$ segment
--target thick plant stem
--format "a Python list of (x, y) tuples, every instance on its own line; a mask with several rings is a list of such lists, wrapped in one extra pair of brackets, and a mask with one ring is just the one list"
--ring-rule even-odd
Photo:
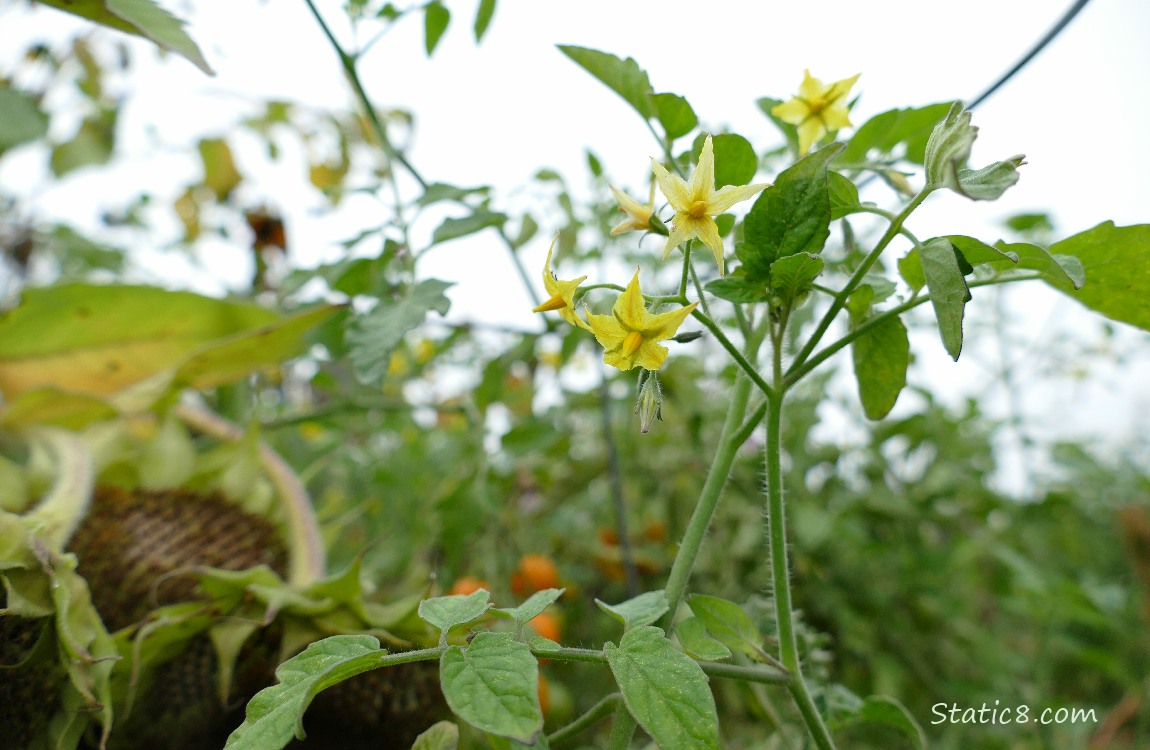
[[(816, 745), (821, 750), (833, 750), (834, 743), (808, 691), (800, 669), (798, 642), (794, 627), (787, 552), (785, 506), (783, 492), (781, 461), (781, 440), (782, 410), (785, 392), (781, 389), (770, 397), (767, 420), (766, 464), (767, 474), (769, 551), (781, 663), (790, 671), (792, 678), (788, 686), (793, 698)], [(779, 359), (776, 341), (776, 363)], [(780, 368), (776, 365), (776, 377)]]
[(665, 630), (669, 630), (676, 611), (681, 601), (705, 535), (719, 502), (736, 454), (742, 442), (736, 439), (745, 416), (751, 384), (747, 378), (740, 375), (733, 386), (730, 403), (720, 436), (718, 450), (712, 462), (699, 499), (689, 521), (679, 550), (674, 560), (665, 590), (669, 607), (662, 624)]
[(616, 707), (613, 723), (607, 746), (607, 750), (627, 750), (630, 746), (632, 737), (636, 728), (636, 722), (624, 703), (621, 699)]

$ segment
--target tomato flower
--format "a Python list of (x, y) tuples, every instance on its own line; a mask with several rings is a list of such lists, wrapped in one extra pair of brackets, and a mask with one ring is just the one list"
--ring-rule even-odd
[(748, 199), (769, 185), (765, 183), (742, 186), (729, 185), (717, 190), (714, 186), (714, 160), (712, 139), (709, 135), (704, 143), (698, 164), (689, 181), (670, 173), (657, 161), (652, 158), (652, 168), (660, 188), (675, 212), (672, 229), (668, 238), (663, 259), (667, 259), (675, 248), (692, 237), (697, 237), (713, 252), (721, 276), (724, 271), (724, 249), (714, 216), (719, 215), (737, 203)]
[(621, 222), (612, 228), (610, 234), (614, 237), (629, 231), (649, 231), (651, 227), (651, 220), (654, 213), (654, 184), (652, 183), (650, 196), (647, 205), (641, 204), (637, 201), (613, 186), (610, 189), (619, 206), (619, 210), (626, 214), (626, 218)]
[(576, 314), (573, 307), (573, 297), (577, 288), (587, 277), (586, 275), (570, 280), (559, 280), (551, 270), (550, 264), (554, 248), (559, 236), (557, 232), (550, 246), (545, 262), (545, 267), (543, 273), (543, 281), (547, 293), (551, 295), (549, 299), (531, 310), (535, 312), (558, 311), (561, 317), (569, 323), (582, 328), (587, 327)]
[(818, 78), (813, 78), (807, 70), (797, 96), (772, 108), (771, 113), (783, 121), (797, 126), (799, 138), (799, 155), (805, 155), (815, 143), (828, 133), (851, 125), (845, 100), (850, 90), (861, 74), (825, 86)]
[(639, 270), (613, 306), (612, 315), (598, 315), (587, 312), (589, 328), (605, 350), (604, 362), (623, 371), (629, 370), (637, 366), (653, 371), (659, 369), (666, 359), (669, 350), (656, 342), (671, 338), (687, 316), (696, 308), (697, 302), (665, 313), (652, 314), (646, 309), (639, 283)]

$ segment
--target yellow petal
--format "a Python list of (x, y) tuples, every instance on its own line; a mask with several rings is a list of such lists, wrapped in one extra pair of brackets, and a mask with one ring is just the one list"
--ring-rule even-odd
[(836, 103), (845, 98), (861, 74), (857, 74), (849, 78), (841, 80), (834, 83), (829, 86), (825, 95), (829, 103)]
[(621, 345), (622, 352), (625, 356), (630, 357), (636, 353), (642, 345), (644, 340), (642, 334), (637, 331), (631, 331), (624, 339)]
[(772, 115), (790, 124), (797, 125), (803, 122), (810, 115), (810, 107), (808, 103), (797, 97), (775, 106), (771, 111)]
[(643, 345), (632, 359), (632, 366), (639, 366), (652, 371), (660, 369), (664, 363), (668, 355), (668, 348), (652, 341), (644, 341)]
[(826, 109), (822, 114), (822, 119), (827, 129), (832, 131), (851, 126), (849, 118), (849, 110), (844, 106), (836, 106)]
[[(692, 174), (687, 185), (688, 199), (689, 204), (701, 200), (705, 201), (714, 189), (714, 161), (712, 137), (708, 135), (705, 140), (701, 151), (699, 161), (695, 170)], [(686, 208), (676, 210), (690, 210), (690, 205)]]
[(812, 103), (822, 99), (825, 95), (826, 87), (822, 84), (821, 80), (811, 76), (809, 70), (804, 71), (804, 79), (800, 86), (799, 92), (798, 96)]
[(807, 154), (811, 146), (821, 138), (826, 132), (821, 120), (815, 117), (811, 117), (798, 126), (799, 144), (799, 156)]
[(700, 239), (711, 251), (715, 258), (719, 271), (720, 275), (724, 275), (724, 250), (721, 238), (718, 231), (717, 225), (714, 220), (708, 217), (704, 220), (696, 222), (695, 227), (697, 235)]
[(567, 301), (560, 295), (555, 295), (548, 300), (536, 307), (531, 311), (536, 313), (550, 311), (555, 311), (567, 306)]
[(715, 216), (724, 212), (736, 204), (752, 197), (759, 192), (769, 186), (768, 182), (743, 186), (728, 185), (713, 193), (707, 205), (707, 210), (710, 215)]
[(663, 313), (650, 316), (644, 331), (646, 340), (659, 341), (668, 339), (675, 335), (678, 329), (684, 321), (694, 310), (699, 303), (695, 302), (689, 305)]
[(688, 209), (689, 205), (688, 187), (686, 182), (677, 175), (671, 174), (659, 162), (652, 158), (652, 169), (660, 189), (672, 207), (677, 211), (684, 211)]
[(691, 221), (685, 214), (683, 220), (676, 215), (664, 250), (663, 260), (667, 260), (670, 256), (673, 250), (691, 237), (692, 233), (689, 228)]
[(612, 310), (615, 319), (628, 331), (641, 330), (643, 326), (644, 318), (647, 314), (646, 307), (639, 284), (639, 269), (623, 293), (617, 299)]

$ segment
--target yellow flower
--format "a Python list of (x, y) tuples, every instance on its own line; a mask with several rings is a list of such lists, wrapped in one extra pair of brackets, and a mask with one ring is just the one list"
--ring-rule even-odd
[(649, 231), (651, 219), (654, 212), (654, 183), (652, 183), (649, 201), (645, 206), (613, 186), (610, 189), (619, 206), (619, 210), (626, 214), (627, 218), (612, 228), (610, 234), (616, 236), (632, 230)]
[(615, 303), (611, 315), (598, 315), (588, 312), (587, 317), (590, 329), (605, 350), (604, 363), (625, 371), (638, 366), (653, 371), (659, 369), (666, 359), (669, 350), (656, 342), (671, 338), (687, 316), (696, 308), (697, 302), (665, 313), (653, 314), (647, 311), (639, 284), (639, 270)]
[(558, 311), (562, 318), (572, 324), (586, 329), (586, 325), (576, 314), (572, 305), (573, 297), (577, 288), (588, 276), (584, 276), (571, 280), (560, 280), (556, 278), (550, 267), (550, 263), (555, 245), (560, 233), (556, 233), (548, 252), (543, 273), (543, 280), (546, 291), (551, 297), (546, 301), (532, 310), (536, 312)]
[(704, 143), (698, 164), (689, 181), (670, 173), (657, 161), (652, 158), (652, 168), (660, 188), (675, 212), (672, 229), (668, 238), (663, 259), (667, 259), (675, 248), (692, 237), (698, 237), (713, 252), (721, 276), (724, 271), (724, 250), (721, 237), (713, 217), (722, 213), (737, 203), (747, 199), (767, 187), (766, 183), (742, 186), (726, 186), (716, 191), (714, 187), (714, 161), (712, 139), (709, 135)]
[(851, 126), (845, 100), (850, 90), (861, 74), (826, 85), (811, 76), (807, 69), (798, 95), (788, 101), (775, 106), (771, 111), (772, 115), (798, 127), (800, 157), (806, 154), (812, 145), (829, 132)]

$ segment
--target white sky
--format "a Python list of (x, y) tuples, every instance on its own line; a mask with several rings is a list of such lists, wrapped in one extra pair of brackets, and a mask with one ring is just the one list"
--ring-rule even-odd
[[(874, 0), (863, 2), (608, 1), (501, 0), (484, 44), (475, 46), (470, 27), (477, 2), (447, 2), (454, 19), (432, 61), (424, 57), (422, 20), (408, 18), (379, 42), (360, 64), (367, 88), (378, 106), (411, 109), (418, 119), (411, 159), (430, 181), (495, 185), (499, 208), (542, 166), (556, 167), (576, 190), (586, 190), (585, 147), (598, 153), (612, 179), (637, 195), (644, 193), (655, 142), (628, 105), (556, 50), (555, 44), (575, 44), (633, 57), (647, 70), (656, 90), (686, 95), (706, 129), (731, 128), (762, 148), (778, 140), (773, 128), (753, 103), (760, 95), (786, 98), (795, 91), (806, 67), (827, 82), (862, 72), (854, 123), (886, 109), (973, 97), (1008, 68), (1063, 14), (1071, 2)], [(1052, 211), (1061, 237), (1111, 218), (1121, 225), (1150, 221), (1150, 141), (1144, 133), (1150, 118), (1150, 4), (1142, 0), (1093, 0), (1059, 38), (973, 115), (981, 133), (971, 162), (977, 166), (1021, 152), (1028, 156), (1019, 184), (996, 203), (974, 203), (950, 194), (933, 196), (908, 224), (919, 237), (965, 232), (993, 242), (1002, 218), (1021, 211)], [(205, 135), (227, 135), (259, 98), (281, 98), (339, 111), (352, 101), (333, 54), (302, 2), (168, 4), (192, 23), (190, 31), (219, 75), (209, 79), (181, 59), (158, 60), (144, 42), (135, 42), (136, 85), (121, 119), (121, 143), (130, 158), (112, 170), (86, 170), (56, 185), (45, 172), (43, 153), (29, 148), (0, 162), (0, 185), (32, 196), (26, 209), (40, 219), (59, 217), (96, 231), (101, 210), (122, 205), (132, 191), (148, 187), (164, 204), (198, 176), (198, 163), (179, 148)], [(1123, 442), (1150, 440), (1146, 334), (1126, 331), (1118, 343), (1137, 352), (1133, 366), (1096, 368), (1093, 384), (1064, 380), (1026, 391), (1038, 430), (1119, 431)], [(423, 274), (460, 282), (451, 292), (454, 317), (533, 327), (528, 296), (511, 274), (504, 248), (487, 235), (446, 245), (429, 256)], [(296, 160), (256, 172), (257, 156), (239, 153), (241, 167), (253, 173), (246, 193), (281, 209), (288, 218), (293, 257), (304, 266), (339, 257), (334, 243), (380, 221), (374, 214), (325, 214)], [(1075, 304), (1045, 290), (1009, 298), (1013, 327), (1031, 343), (1035, 371), (1050, 364), (1046, 355), (1069, 335), (1092, 325)], [(60, 38), (83, 26), (56, 12), (18, 5), (0, 8), (0, 70), (7, 71), (30, 38)], [(992, 352), (968, 351), (956, 366), (934, 338), (916, 349), (924, 377), (944, 377), (959, 392), (981, 391)], [(251, 278), (245, 254), (221, 243), (206, 246), (202, 260), (226, 287), (240, 288)], [(525, 253), (533, 276), (542, 264), (550, 229), (546, 225)], [(348, 46), (354, 46), (337, 2), (319, 5)], [(133, 143), (155, 144), (153, 133), (172, 148), (132, 154)], [(182, 283), (192, 271), (179, 267), (167, 280)], [(867, 196), (883, 202), (889, 194), (879, 188)], [(967, 318), (980, 315), (977, 296)]]

